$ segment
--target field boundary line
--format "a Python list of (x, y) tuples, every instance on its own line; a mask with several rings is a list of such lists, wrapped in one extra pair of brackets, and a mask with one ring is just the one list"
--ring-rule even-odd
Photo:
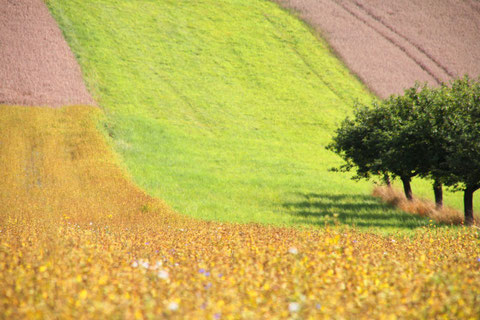
[[(311, 63), (309, 63), (301, 53), (289, 42), (288, 42), (291, 49), (296, 55), (304, 64), (320, 81), (323, 84), (340, 100), (348, 104), (349, 102), (345, 97), (336, 90), (335, 90), (331, 84), (327, 82), (323, 76), (313, 67)], [(277, 30), (275, 25), (273, 21), (265, 14), (264, 15), (265, 19)], [(283, 38), (277, 35), (276, 36), (281, 40), (283, 40)]]

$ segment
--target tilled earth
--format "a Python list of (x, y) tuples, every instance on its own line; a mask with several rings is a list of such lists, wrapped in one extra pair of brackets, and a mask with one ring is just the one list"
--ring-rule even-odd
[(87, 90), (83, 81), (81, 71), (60, 30), (42, 0), (0, 0), (0, 104), (33, 105), (43, 105), (56, 106), (82, 104), (91, 105), (95, 103)]
[(413, 85), (415, 81), (426, 82), (435, 85), (466, 74), (476, 77), (480, 74), (480, 2), (469, 0), (462, 1), (452, 0), (427, 0), (423, 1), (403, 0), (275, 0), (283, 6), (298, 12), (299, 16), (312, 26), (327, 39), (334, 50), (352, 71), (375, 93), (383, 98), (395, 93), (401, 93), (404, 89)]

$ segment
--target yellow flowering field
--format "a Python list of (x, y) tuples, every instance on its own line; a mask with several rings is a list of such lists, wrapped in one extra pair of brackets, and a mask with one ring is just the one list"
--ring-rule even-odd
[(480, 244), (477, 229), (462, 229), (455, 233), (437, 229), (434, 225), (420, 230), (412, 236), (383, 236), (333, 227), (303, 229), (227, 224), (194, 220), (176, 214), (160, 201), (151, 198), (131, 184), (95, 126), (101, 111), (87, 107), (51, 109), (0, 106), (0, 318), (78, 319), (121, 318), (131, 319), (186, 318), (215, 319), (378, 319), (413, 318), (478, 319), (480, 312)]

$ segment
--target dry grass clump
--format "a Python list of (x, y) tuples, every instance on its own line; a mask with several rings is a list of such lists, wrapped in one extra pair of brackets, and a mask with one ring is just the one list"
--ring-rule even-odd
[(91, 108), (46, 109), (3, 107), (0, 111), (0, 236), (0, 314), (7, 319), (45, 318), (207, 319), (279, 319), (406, 318), (476, 318), (480, 312), (480, 250), (479, 235), (475, 229), (463, 228), (456, 234), (437, 230), (433, 225), (420, 231), (413, 238), (403, 237), (388, 238), (352, 230), (326, 229), (295, 229), (215, 223), (188, 219), (174, 213), (130, 184), (115, 164), (92, 119), (98, 112)]
[(463, 224), (464, 218), (463, 214), (458, 210), (444, 206), (442, 209), (437, 209), (434, 202), (423, 199), (414, 198), (413, 201), (408, 201), (403, 192), (387, 187), (376, 187), (373, 192), (373, 196), (381, 198), (384, 201), (406, 212), (419, 215), (423, 217), (427, 217), (437, 222), (456, 225), (460, 225)]

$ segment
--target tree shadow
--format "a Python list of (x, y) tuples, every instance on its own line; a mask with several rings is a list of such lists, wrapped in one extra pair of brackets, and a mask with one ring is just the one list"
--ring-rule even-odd
[(362, 227), (395, 228), (415, 229), (429, 224), (427, 220), (418, 216), (402, 212), (372, 196), (364, 195), (340, 194), (316, 193), (297, 193), (292, 196), (293, 201), (286, 202), (282, 205), (286, 212), (294, 217), (295, 222), (319, 225), (325, 225), (326, 222), (338, 222), (339, 224)]

